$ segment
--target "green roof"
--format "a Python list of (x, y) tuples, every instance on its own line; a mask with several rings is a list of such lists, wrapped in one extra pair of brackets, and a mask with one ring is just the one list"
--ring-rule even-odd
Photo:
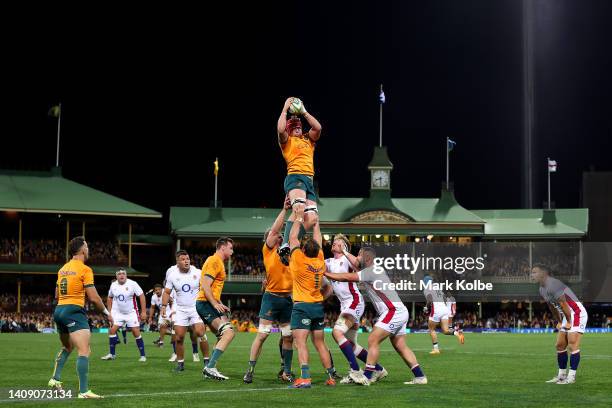
[[(443, 192), (442, 198), (427, 199), (415, 198), (393, 199), (386, 192), (373, 192), (369, 198), (320, 198), (318, 205), (322, 232), (350, 231), (354, 229), (362, 233), (417, 234), (428, 233), (473, 236), (484, 235), (484, 221), (459, 205), (451, 193)], [(180, 237), (195, 237), (229, 235), (246, 237), (261, 236), (265, 230), (271, 226), (280, 209), (230, 208), (171, 207), (170, 218), (172, 232)], [(402, 223), (384, 222), (352, 222), (353, 217), (377, 211), (395, 214), (402, 219)]]
[(474, 210), (473, 212), (486, 221), (485, 228), (485, 237), (490, 238), (580, 238), (585, 236), (588, 229), (588, 209), (584, 208), (576, 209), (555, 209), (556, 223), (550, 224), (546, 224), (542, 222), (543, 210), (539, 209), (513, 209), (491, 210)]
[(386, 146), (375, 147), (372, 159), (367, 168), (393, 168), (393, 165), (390, 160), (388, 155)]
[(0, 210), (9, 211), (42, 213), (100, 215), (126, 217), (162, 218), (160, 213), (81, 184), (72, 181), (62, 177), (58, 169), (48, 172), (0, 171)]
[[(63, 265), (57, 264), (0, 264), (0, 274), (11, 274), (34, 275), (42, 274), (45, 275), (50, 275), (57, 274), (59, 270)], [(89, 265), (93, 270), (94, 276), (115, 276), (115, 273), (119, 267), (115, 266), (107, 266)], [(127, 267), (121, 267), (127, 271), (129, 277), (148, 277), (149, 274), (137, 271), (135, 269)]]

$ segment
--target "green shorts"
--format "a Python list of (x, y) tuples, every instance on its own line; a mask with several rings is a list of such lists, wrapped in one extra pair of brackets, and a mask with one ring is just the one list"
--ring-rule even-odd
[(263, 295), (259, 314), (259, 318), (281, 323), (288, 323), (291, 321), (292, 309), (293, 304), (290, 296), (286, 297), (277, 296), (265, 291)]
[(210, 326), (213, 321), (218, 318), (219, 318), (225, 315), (221, 313), (216, 309), (207, 301), (202, 301), (198, 300), (196, 303), (196, 308), (197, 312), (200, 317), (204, 322), (206, 324)]
[(324, 329), (324, 311), (323, 304), (321, 303), (295, 302), (293, 306), (291, 317), (291, 330), (300, 329), (304, 329), (312, 331)]
[(312, 201), (316, 201), (317, 197), (314, 189), (313, 180), (312, 176), (309, 176), (301, 174), (288, 174), (285, 179), (284, 186), (285, 194), (294, 189), (298, 189), (302, 190), (306, 192), (306, 198)]
[(90, 330), (88, 319), (85, 309), (83, 307), (76, 305), (69, 304), (65, 305), (60, 305), (56, 306), (53, 317), (59, 333), (70, 333), (84, 329)]

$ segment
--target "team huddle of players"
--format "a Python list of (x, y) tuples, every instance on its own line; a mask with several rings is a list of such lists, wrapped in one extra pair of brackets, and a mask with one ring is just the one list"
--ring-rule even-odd
[[(277, 376), (294, 388), (311, 388), (308, 341), (310, 335), (327, 375), (325, 385), (334, 386), (339, 378), (324, 338), (324, 318), (323, 301), (333, 293), (340, 301), (340, 314), (333, 328), (333, 337), (349, 364), (349, 373), (339, 382), (369, 385), (387, 376), (389, 372), (379, 363), (380, 345), (387, 337), (415, 377), (403, 384), (427, 384), (428, 380), (405, 340), (409, 313), (395, 290), (379, 290), (375, 287), (389, 288), (390, 279), (385, 272), (374, 271), (375, 248), (363, 246), (357, 256), (350, 254), (350, 241), (341, 234), (334, 236), (331, 249), (333, 257), (324, 260), (315, 189), (313, 185), (315, 145), (321, 135), (321, 126), (315, 117), (308, 113), (302, 103), (294, 104), (294, 98), (287, 98), (277, 123), (278, 142), (287, 164), (288, 173), (284, 183), (285, 203), (270, 229), (265, 232), (262, 253), (266, 274), (260, 311), (258, 333), (252, 344), (244, 382), (253, 383), (256, 364), (265, 341), (276, 323), (280, 331), (281, 370)], [(187, 251), (177, 251), (175, 264), (166, 271), (165, 284), (156, 286), (149, 317), (150, 323), (155, 309), (159, 308), (160, 344), (171, 330), (173, 351), (170, 361), (176, 361), (176, 372), (184, 371), (184, 338), (190, 333), (194, 360), (199, 359), (198, 346), (204, 355), (202, 374), (207, 379), (228, 380), (215, 366), (234, 338), (234, 328), (229, 320), (229, 308), (222, 303), (221, 296), (226, 276), (224, 264), (233, 254), (233, 240), (223, 236), (217, 240), (215, 253), (207, 258), (201, 271), (192, 265)], [(58, 273), (56, 295), (58, 302), (54, 316), (63, 346), (58, 355), (49, 387), (62, 388), (61, 371), (73, 348), (78, 350), (79, 398), (101, 398), (88, 389), (89, 327), (84, 309), (85, 295), (111, 322), (109, 334), (109, 354), (102, 359), (114, 360), (118, 329), (126, 325), (132, 332), (141, 355), (140, 361), (146, 361), (138, 320), (146, 320), (146, 305), (142, 289), (121, 270), (117, 271), (117, 280), (111, 285), (107, 310), (94, 288), (92, 270), (84, 264), (88, 257), (88, 247), (83, 237), (77, 237), (69, 243), (72, 259)], [(580, 357), (579, 343), (587, 321), (586, 310), (567, 286), (550, 276), (547, 267), (540, 265), (533, 268), (532, 277), (540, 283), (540, 293), (561, 322), (557, 343), (559, 374), (549, 381), (561, 384), (574, 383)], [(454, 299), (440, 291), (425, 290), (433, 355), (439, 353), (436, 329), (439, 324), (444, 334), (457, 336), (460, 343), (464, 342), (463, 331), (451, 325), (455, 309)], [(378, 314), (375, 325), (369, 334), (367, 348), (358, 343), (359, 322), (364, 310), (364, 298), (357, 285), (358, 281)], [(218, 338), (210, 356), (206, 327)], [(292, 374), (293, 349), (298, 353), (299, 377)], [(298, 114), (311, 126), (307, 132), (302, 132), (302, 123)], [(568, 344), (571, 351), (570, 370), (566, 373)], [(136, 297), (141, 301), (140, 316), (136, 303)], [(289, 107), (295, 115), (288, 118)], [(358, 359), (366, 364), (361, 370)]]

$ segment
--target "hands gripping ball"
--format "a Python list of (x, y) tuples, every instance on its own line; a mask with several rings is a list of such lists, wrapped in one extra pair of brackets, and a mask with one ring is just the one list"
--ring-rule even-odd
[(303, 102), (298, 98), (294, 98), (293, 101), (289, 107), (289, 113), (296, 115), (300, 115), (304, 113), (305, 112), (305, 108)]

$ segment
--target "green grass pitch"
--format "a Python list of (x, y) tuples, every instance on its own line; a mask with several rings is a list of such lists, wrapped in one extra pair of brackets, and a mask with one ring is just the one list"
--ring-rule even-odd
[[(440, 336), (442, 355), (430, 356), (431, 341), (427, 334), (406, 335), (407, 344), (414, 350), (430, 384), (422, 386), (410, 386), (402, 384), (413, 377), (387, 341), (382, 345), (381, 362), (390, 373), (387, 378), (369, 387), (350, 385), (324, 386), (325, 376), (318, 357), (311, 351), (312, 390), (290, 390), (275, 378), (279, 368), (278, 335), (272, 335), (266, 343), (255, 372), (254, 384), (243, 384), (242, 377), (247, 366), (250, 346), (254, 334), (240, 333), (219, 361), (218, 368), (231, 379), (222, 383), (202, 379), (201, 363), (191, 362), (190, 343), (187, 348), (186, 371), (181, 374), (172, 373), (173, 364), (167, 361), (172, 348), (168, 343), (161, 349), (150, 344), (157, 336), (149, 332), (144, 336), (148, 361), (140, 364), (133, 337), (128, 333), (128, 344), (117, 346), (118, 359), (114, 361), (101, 361), (100, 357), (108, 352), (107, 334), (93, 334), (90, 364), (90, 388), (107, 398), (95, 402), (95, 406), (122, 407), (171, 407), (182, 406), (233, 407), (272, 406), (304, 407), (343, 406), (350, 407), (373, 406), (381, 407), (418, 406), (570, 406), (579, 405), (612, 407), (612, 338), (611, 334), (585, 334), (581, 348), (582, 359), (576, 385), (545, 384), (557, 371), (553, 334), (466, 334), (466, 345), (460, 346), (454, 337)], [(10, 406), (61, 406), (93, 403), (76, 401), (12, 402), (8, 400), (7, 389), (32, 388), (45, 388), (52, 371), (53, 359), (60, 347), (57, 335), (31, 334), (1, 334), (0, 339), (0, 404)], [(75, 368), (76, 355), (72, 353), (64, 369), (63, 380), (66, 387), (76, 389), (78, 383)], [(348, 368), (345, 359), (329, 335), (327, 340), (339, 372), (345, 374)], [(360, 334), (360, 344), (367, 345), (367, 336)], [(298, 372), (296, 352), (294, 358), (294, 372)]]

